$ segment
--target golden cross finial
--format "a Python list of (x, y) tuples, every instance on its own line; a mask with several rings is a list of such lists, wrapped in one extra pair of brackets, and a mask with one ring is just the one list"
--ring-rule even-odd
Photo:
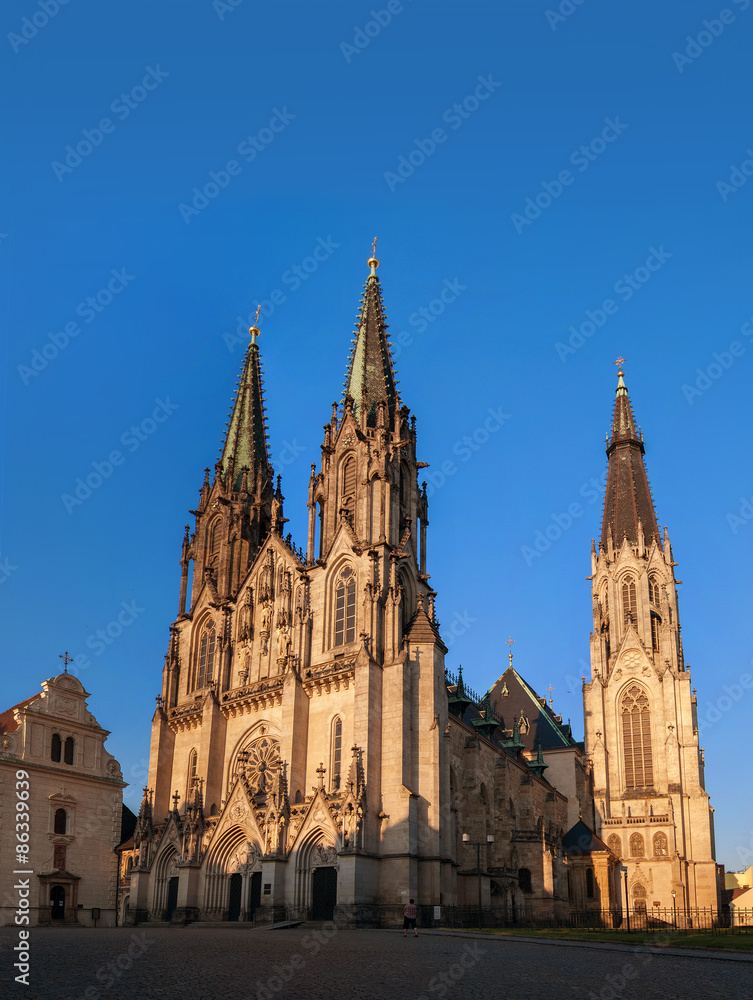
[(371, 257), (375, 257), (376, 246), (377, 242), (377, 237), (375, 236), (373, 241), (372, 248), (372, 252)]
[(372, 253), (370, 258), (367, 263), (371, 270), (371, 275), (376, 275), (376, 269), (379, 265), (379, 262), (375, 256), (376, 246), (377, 242), (377, 238), (375, 235), (372, 245)]
[(621, 376), (623, 375), (622, 367), (625, 363), (626, 359), (620, 356), (613, 363), (618, 366), (619, 370), (618, 371), (618, 375)]
[(512, 666), (513, 653), (512, 652), (512, 646), (515, 640), (510, 636), (506, 642), (509, 648), (508, 658), (510, 662), (510, 666)]
[(67, 651), (63, 654), (59, 654), (59, 658), (64, 659), (64, 671), (67, 675), (68, 670), (67, 669), (69, 663), (73, 662), (73, 658), (69, 656), (69, 654)]
[(551, 707), (553, 703), (553, 699), (551, 695), (551, 694), (555, 688), (550, 684), (547, 688), (548, 691), (550, 695), (549, 697), (549, 701), (550, 707)]
[(249, 328), (249, 333), (251, 337), (251, 341), (252, 345), (256, 345), (256, 338), (261, 334), (257, 326), (259, 317), (261, 313), (261, 304), (259, 304), (257, 308), (256, 315), (254, 320), (254, 324)]

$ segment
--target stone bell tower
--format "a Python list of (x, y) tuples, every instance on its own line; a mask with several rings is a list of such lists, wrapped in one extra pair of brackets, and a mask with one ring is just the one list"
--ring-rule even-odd
[(641, 916), (656, 907), (685, 913), (699, 907), (718, 907), (712, 812), (704, 785), (703, 752), (699, 747), (696, 700), (683, 650), (673, 555), (666, 528), (660, 533), (643, 458), (645, 450), (642, 433), (636, 429), (623, 371), (619, 371), (611, 435), (607, 445), (608, 473), (600, 544), (592, 547), (592, 575), (593, 631), (591, 635), (591, 681), (584, 684), (585, 739), (587, 752), (593, 761), (597, 832), (627, 867), (630, 912)]

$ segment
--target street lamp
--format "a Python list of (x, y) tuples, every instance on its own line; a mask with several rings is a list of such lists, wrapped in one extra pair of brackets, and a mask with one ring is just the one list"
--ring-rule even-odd
[(493, 835), (487, 835), (485, 842), (471, 842), (468, 834), (464, 833), (462, 836), (462, 841), (470, 846), (476, 846), (477, 852), (478, 899), (478, 922), (479, 930), (482, 930), (482, 892), (481, 879), (480, 850), (481, 846), (490, 846), (494, 841)]
[(624, 876), (625, 892), (625, 907), (627, 919), (627, 930), (630, 934), (630, 913), (628, 891), (628, 882), (627, 877), (628, 869), (626, 865), (621, 865), (621, 870)]
[(676, 898), (676, 890), (673, 889), (671, 892), (673, 899), (673, 911), (674, 929), (677, 930), (677, 921)]

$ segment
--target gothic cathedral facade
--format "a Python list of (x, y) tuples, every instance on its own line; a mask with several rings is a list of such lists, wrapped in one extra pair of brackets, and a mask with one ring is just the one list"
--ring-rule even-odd
[(619, 372), (611, 437), (607, 446), (608, 472), (600, 546), (592, 548), (592, 593), (594, 624), (591, 639), (592, 680), (584, 685), (585, 744), (593, 766), (597, 832), (626, 867), (630, 911), (650, 914), (653, 906), (684, 913), (699, 908), (718, 910), (712, 811), (704, 784), (703, 753), (699, 746), (696, 699), (683, 653), (674, 560), (667, 529), (660, 533), (643, 459), (644, 441), (636, 426), (623, 374)]
[[(682, 663), (671, 553), (642, 498), (633, 519), (623, 504), (642, 465), (626, 396), (618, 389), (619, 436), (610, 447), (610, 483), (602, 548), (594, 557), (593, 681), (585, 687), (586, 745), (582, 745), (512, 669), (483, 699), (469, 697), (461, 678), (448, 677), (427, 562), (428, 502), (420, 474), (415, 418), (399, 398), (375, 257), (371, 258), (349, 361), (345, 396), (324, 427), (320, 467), (310, 469), (306, 550), (296, 549), (285, 535), (282, 488), (269, 463), (257, 328), (247, 351), (220, 459), (200, 490), (193, 531), (185, 528), (178, 618), (173, 622), (152, 729), (149, 775), (135, 833), (124, 915), (128, 923), (145, 919), (273, 921), (297, 916), (373, 925), (395, 920), (410, 896), (425, 907), (473, 904), (480, 883), (484, 902), (514, 920), (517, 914), (565, 917), (577, 898), (614, 914), (620, 908), (618, 867), (640, 829), (644, 851), (630, 859), (632, 885), (655, 895), (667, 885), (687, 886), (689, 902), (709, 898), (715, 880), (707, 797), (702, 788), (687, 671)], [(532, 743), (537, 712), (546, 715), (553, 746)], [(516, 694), (529, 704), (526, 737), (509, 709)], [(475, 843), (483, 844), (483, 877), (477, 878)]]

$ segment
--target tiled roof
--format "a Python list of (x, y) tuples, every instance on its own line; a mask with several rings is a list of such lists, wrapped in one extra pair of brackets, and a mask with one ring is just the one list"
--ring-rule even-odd
[(14, 712), (18, 709), (23, 709), (42, 696), (41, 692), (24, 700), (0, 714), (0, 735), (18, 730), (18, 724), (14, 717)]

